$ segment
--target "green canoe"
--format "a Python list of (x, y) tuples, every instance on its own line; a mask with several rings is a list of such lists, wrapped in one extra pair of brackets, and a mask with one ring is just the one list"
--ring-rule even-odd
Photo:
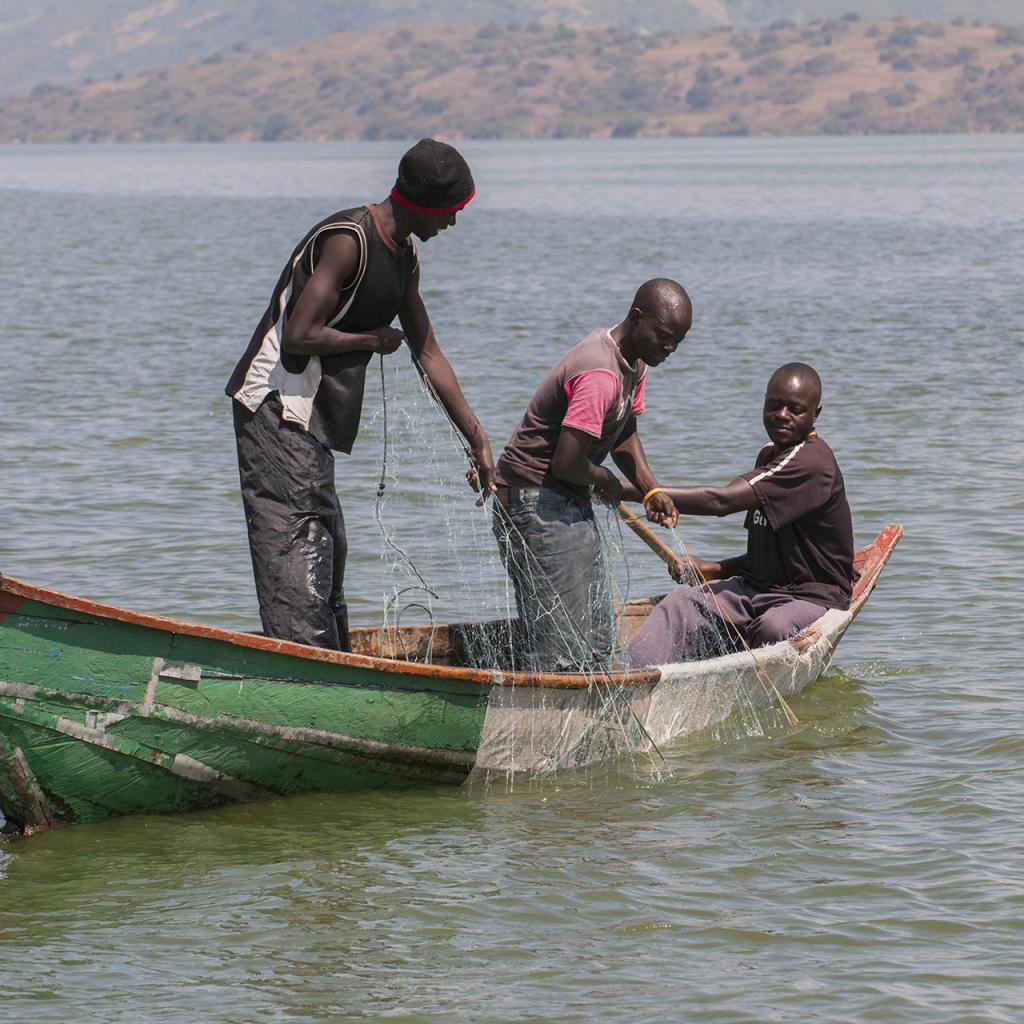
[[(460, 665), (465, 631), (475, 625), (353, 630), (353, 653), (332, 652), (250, 634), (124, 610), (0, 576), (0, 806), (8, 832), (24, 832), (62, 822), (93, 821), (121, 814), (178, 812), (276, 795), (435, 783), (462, 783), (474, 773), (541, 773), (598, 761), (628, 750), (642, 750), (723, 719), (740, 700), (769, 704), (774, 700), (746, 652), (698, 662), (605, 676), (482, 671)], [(795, 639), (758, 650), (757, 661), (784, 695), (809, 685), (827, 666), (835, 646), (865, 601), (902, 531), (892, 525), (856, 555), (860, 576), (849, 612), (830, 610)], [(632, 632), (652, 608), (652, 600), (629, 602), (619, 620), (624, 636)]]

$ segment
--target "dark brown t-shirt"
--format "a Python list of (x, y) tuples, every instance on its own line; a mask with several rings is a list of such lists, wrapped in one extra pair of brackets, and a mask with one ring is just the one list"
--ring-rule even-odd
[(845, 610), (851, 601), (853, 570), (853, 539), (852, 522), (843, 477), (830, 446), (814, 433), (802, 442), (775, 455), (771, 444), (765, 446), (757, 457), (754, 470), (741, 475), (751, 483), (759, 502), (759, 508), (748, 511), (744, 524), (748, 532), (746, 567), (740, 573), (759, 589), (780, 592), (827, 607)]

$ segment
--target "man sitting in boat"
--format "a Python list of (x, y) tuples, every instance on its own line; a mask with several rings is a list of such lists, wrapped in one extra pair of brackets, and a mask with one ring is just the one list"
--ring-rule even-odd
[[(706, 586), (680, 586), (658, 604), (627, 646), (627, 661), (635, 667), (691, 660), (715, 651), (717, 637), (730, 636), (734, 625), (752, 648), (789, 638), (821, 616), (826, 608), (848, 609), (851, 597), (853, 570), (852, 522), (843, 477), (830, 446), (815, 432), (814, 425), (821, 410), (821, 381), (814, 368), (802, 363), (789, 363), (776, 370), (767, 384), (763, 410), (763, 424), (772, 443), (759, 451), (754, 469), (741, 475), (724, 487), (665, 488), (679, 513), (717, 517), (746, 510), (747, 554), (715, 562), (696, 559), (694, 567), (709, 582)], [(626, 499), (638, 500), (641, 491), (627, 488)]]
[(639, 287), (625, 320), (611, 327), (596, 329), (571, 349), (543, 379), (499, 460), (493, 526), (504, 563), (514, 585), (528, 668), (578, 670), (611, 653), (614, 640), (613, 612), (599, 537), (590, 498), (592, 488), (610, 502), (620, 501), (624, 483), (601, 464), (609, 453), (640, 496), (652, 522), (674, 522), (676, 515), (670, 496), (657, 485), (637, 434), (636, 419), (644, 410), (645, 370), (664, 362), (678, 347), (692, 324), (692, 306), (686, 291), (674, 281), (656, 278)]

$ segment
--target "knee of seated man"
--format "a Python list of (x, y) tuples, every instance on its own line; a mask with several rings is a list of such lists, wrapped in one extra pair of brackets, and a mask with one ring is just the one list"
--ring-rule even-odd
[(787, 639), (795, 635), (818, 618), (825, 610), (805, 601), (793, 601), (770, 609), (752, 621), (746, 629), (749, 642), (754, 646), (763, 646)]
[(671, 615), (679, 614), (690, 615), (696, 610), (702, 610), (709, 607), (714, 607), (712, 598), (705, 591), (698, 587), (684, 584), (676, 587), (671, 591), (660, 601), (658, 606), (665, 612)]

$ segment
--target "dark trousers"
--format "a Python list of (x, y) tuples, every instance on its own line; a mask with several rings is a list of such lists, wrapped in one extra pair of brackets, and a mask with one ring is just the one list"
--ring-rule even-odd
[(347, 547), (343, 514), (335, 488), (333, 452), (300, 426), (282, 419), (280, 401), (271, 394), (254, 414), (238, 402), (232, 401), (242, 497), (263, 631), (268, 636), (324, 648), (349, 650), (348, 615), (343, 586)]
[(535, 671), (579, 671), (611, 655), (615, 639), (613, 609), (599, 534), (592, 509), (544, 487), (510, 488), (505, 503), (494, 508), (493, 528), (504, 564), (514, 587), (524, 649), (521, 653), (524, 666)]
[(648, 618), (630, 641), (627, 648), (627, 660), (634, 668), (717, 656), (734, 646), (733, 630), (719, 613), (719, 608), (742, 633), (750, 647), (766, 645), (791, 637), (820, 617), (826, 609), (816, 604), (781, 593), (759, 591), (741, 576), (710, 582), (717, 601), (700, 588), (680, 585), (655, 606)]

